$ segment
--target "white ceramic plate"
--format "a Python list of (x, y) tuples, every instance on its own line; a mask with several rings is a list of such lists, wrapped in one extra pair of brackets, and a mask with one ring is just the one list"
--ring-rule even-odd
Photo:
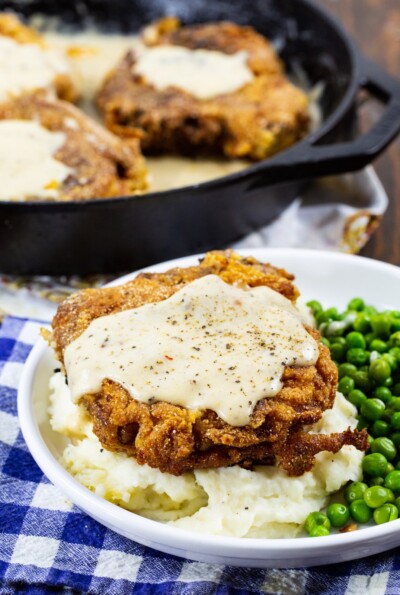
[[(291, 567), (312, 566), (354, 559), (380, 552), (400, 545), (400, 519), (387, 524), (365, 528), (349, 533), (316, 538), (274, 539), (256, 539), (210, 536), (186, 531), (138, 516), (106, 501), (95, 495), (81, 485), (64, 470), (57, 460), (65, 445), (65, 440), (51, 430), (47, 414), (48, 398), (48, 381), (55, 364), (51, 352), (43, 340), (39, 340), (33, 349), (26, 363), (18, 392), (18, 408), (23, 435), (34, 458), (43, 471), (54, 484), (81, 509), (107, 527), (133, 540), (161, 551), (187, 558), (207, 562), (249, 567)], [(334, 306), (342, 309), (353, 296), (362, 296), (368, 303), (381, 308), (400, 308), (400, 269), (391, 265), (359, 257), (340, 254), (296, 249), (253, 249), (242, 254), (250, 254), (263, 261), (269, 261), (294, 273), (304, 300), (319, 299), (325, 307)], [(174, 266), (187, 266), (197, 262), (197, 257), (188, 257), (150, 267), (149, 270), (162, 271)], [(125, 282), (135, 275), (131, 274), (119, 279), (115, 284)]]

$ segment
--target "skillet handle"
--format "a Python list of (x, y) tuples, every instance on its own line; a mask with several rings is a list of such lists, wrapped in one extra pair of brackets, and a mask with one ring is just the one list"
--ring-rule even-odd
[(323, 138), (311, 139), (306, 139), (287, 151), (283, 152), (271, 160), (270, 167), (266, 167), (263, 172), (263, 181), (275, 182), (295, 180), (343, 173), (358, 170), (366, 166), (378, 156), (396, 136), (400, 131), (400, 81), (391, 76), (380, 67), (362, 56), (360, 62), (359, 89), (365, 89), (376, 98), (385, 104), (385, 110), (378, 121), (365, 133), (350, 141), (333, 144), (316, 144), (322, 142)]

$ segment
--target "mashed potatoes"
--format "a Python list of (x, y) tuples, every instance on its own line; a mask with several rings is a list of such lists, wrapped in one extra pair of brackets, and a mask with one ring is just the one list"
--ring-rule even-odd
[[(300, 477), (289, 477), (277, 467), (261, 466), (251, 471), (239, 467), (199, 470), (176, 477), (145, 465), (141, 466), (132, 457), (104, 450), (92, 430), (90, 421), (83, 410), (71, 402), (69, 390), (61, 373), (55, 373), (51, 379), (50, 414), (53, 429), (71, 438), (71, 442), (64, 450), (61, 462), (70, 473), (82, 484), (100, 496), (138, 514), (182, 528), (210, 534), (240, 537), (275, 538), (296, 536), (301, 530), (301, 526), (308, 514), (323, 507), (329, 494), (338, 490), (349, 480), (359, 480), (361, 476), (361, 460), (365, 454), (352, 446), (344, 446), (336, 455), (326, 452), (318, 453), (313, 470)], [(338, 393), (333, 409), (325, 411), (321, 420), (309, 429), (314, 433), (339, 432), (356, 425), (356, 410), (342, 395)]]

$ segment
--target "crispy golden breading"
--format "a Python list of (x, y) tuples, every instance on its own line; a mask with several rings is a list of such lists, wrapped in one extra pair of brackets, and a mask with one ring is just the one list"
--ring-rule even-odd
[[(35, 44), (39, 46), (43, 49), (49, 49), (42, 37), (32, 28), (25, 25), (21, 22), (15, 14), (11, 13), (0, 13), (0, 36), (8, 37), (20, 44)], [(60, 98), (66, 101), (74, 102), (77, 98), (77, 93), (69, 73), (58, 73), (55, 77), (53, 83), (55, 93)], [(38, 91), (38, 89), (34, 89), (31, 91)]]
[(270, 43), (250, 27), (243, 27), (227, 22), (181, 27), (177, 19), (169, 18), (147, 27), (142, 34), (143, 43), (148, 46), (163, 45), (183, 46), (190, 49), (206, 49), (231, 54), (245, 50), (248, 55), (248, 65), (254, 74), (254, 80), (237, 91), (207, 100), (200, 100), (181, 89), (170, 87), (164, 90), (157, 90), (135, 71), (136, 56), (130, 51), (106, 78), (97, 99), (108, 127), (120, 136), (140, 138), (143, 151), (148, 154), (175, 153), (187, 155), (222, 155), (229, 158), (248, 158), (254, 160), (261, 160), (291, 145), (305, 135), (309, 126), (308, 99), (303, 92), (288, 81), (283, 71), (282, 65)]
[(206, 275), (215, 274), (227, 283), (253, 287), (265, 285), (277, 291), (293, 302), (299, 296), (298, 290), (292, 282), (294, 277), (285, 271), (268, 264), (263, 264), (250, 257), (243, 258), (231, 251), (209, 251), (198, 265), (184, 268), (173, 268), (164, 273), (141, 273), (131, 281), (121, 286), (97, 289), (87, 289), (71, 295), (60, 305), (53, 321), (53, 334), (58, 357), (62, 363), (64, 349), (85, 330), (93, 319), (112, 313), (139, 307), (147, 303), (154, 303), (166, 299), (192, 281)]
[[(65, 135), (65, 143), (53, 156), (74, 170), (58, 188), (57, 200), (68, 201), (128, 195), (144, 190), (147, 185), (147, 172), (143, 156), (141, 154), (138, 142), (134, 139), (123, 141), (93, 121), (71, 104), (60, 100), (48, 99), (40, 93), (29, 95), (25, 95), (0, 105), (0, 120), (34, 120), (50, 131), (62, 131)], [(40, 197), (31, 196), (30, 200), (44, 200)]]
[[(260, 400), (252, 413), (249, 424), (243, 427), (230, 426), (212, 410), (193, 410), (163, 402), (148, 404), (138, 402), (120, 385), (108, 379), (103, 380), (101, 393), (83, 396), (82, 401), (93, 421), (93, 429), (106, 449), (134, 456), (139, 462), (176, 475), (192, 469), (225, 466), (237, 464), (247, 467), (257, 464), (278, 464), (291, 475), (300, 475), (312, 468), (315, 455), (322, 450), (336, 452), (345, 444), (351, 444), (362, 450), (367, 448), (366, 432), (350, 431), (329, 435), (312, 435), (304, 432), (304, 426), (318, 421), (325, 410), (332, 407), (336, 393), (337, 371), (327, 347), (320, 343), (318, 360), (315, 365), (306, 367), (286, 367), (282, 376), (283, 387), (277, 396)], [(88, 327), (91, 321), (97, 317), (165, 299), (195, 279), (207, 274), (216, 274), (228, 283), (251, 286), (267, 285), (294, 301), (299, 293), (292, 282), (293, 276), (268, 264), (264, 265), (251, 258), (242, 258), (229, 251), (208, 253), (198, 266), (171, 270), (161, 274), (141, 274), (126, 285), (110, 288), (86, 290), (71, 297), (61, 304), (53, 321), (53, 341), (58, 357), (62, 362), (64, 349)], [(319, 333), (313, 328), (306, 329), (318, 341)]]
[[(315, 455), (322, 450), (337, 452), (345, 444), (350, 444), (362, 449), (368, 448), (366, 434), (351, 430), (331, 435), (309, 434), (302, 432), (302, 426), (319, 421), (324, 410), (333, 407), (337, 377), (337, 372), (326, 347), (321, 344), (319, 358), (315, 366), (304, 368), (287, 367), (282, 378), (283, 388), (277, 396), (263, 399), (256, 406), (248, 424), (243, 427), (234, 427), (221, 420), (215, 412), (210, 410), (192, 410), (162, 402), (149, 405), (137, 402), (118, 384), (107, 379), (103, 382), (101, 394), (85, 395), (82, 401), (93, 421), (93, 430), (106, 449), (134, 456), (141, 465), (145, 463), (162, 471), (177, 475), (193, 469), (226, 466), (237, 464), (248, 467), (258, 464), (279, 465), (291, 475), (301, 475), (312, 468)], [(317, 338), (317, 330), (307, 329)]]
[(36, 30), (23, 24), (19, 18), (13, 13), (0, 13), (0, 35), (12, 38), (15, 42), (22, 44), (36, 44), (46, 48), (45, 42)]

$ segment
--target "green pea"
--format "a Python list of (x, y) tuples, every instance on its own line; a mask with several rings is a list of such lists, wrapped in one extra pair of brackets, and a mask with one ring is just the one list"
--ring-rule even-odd
[(370, 316), (364, 311), (357, 315), (353, 323), (353, 327), (356, 332), (359, 332), (364, 334), (370, 331), (371, 329), (371, 325)]
[(392, 372), (396, 370), (397, 366), (397, 362), (396, 357), (389, 353), (384, 353), (381, 355), (381, 359), (385, 361), (389, 364), (391, 371)]
[(351, 378), (346, 376), (339, 381), (338, 385), (338, 389), (343, 395), (347, 396), (350, 392), (354, 390), (355, 385), (355, 381)]
[(325, 337), (321, 337), (320, 340), (320, 342), (326, 346), (326, 347), (330, 348), (330, 344), (329, 340)]
[(389, 494), (388, 493), (388, 498), (387, 502), (390, 503), (394, 503), (395, 499), (395, 496), (392, 490), (388, 488), (385, 488), (388, 490)]
[(369, 344), (369, 349), (372, 351), (376, 351), (379, 353), (385, 353), (388, 349), (388, 344), (384, 341), (380, 339), (373, 339)]
[(360, 369), (354, 374), (353, 378), (355, 382), (355, 386), (365, 392), (370, 392), (372, 384), (367, 371), (364, 371)]
[(332, 503), (327, 509), (326, 513), (330, 521), (332, 526), (338, 528), (342, 527), (348, 522), (350, 515), (348, 507), (346, 505), (339, 503)]
[(367, 395), (360, 390), (359, 391), (356, 387), (354, 390), (350, 391), (348, 395), (347, 396), (347, 400), (359, 409), (363, 403), (367, 400)]
[(371, 451), (374, 453), (379, 453), (383, 454), (388, 461), (392, 461), (396, 457), (397, 453), (397, 449), (393, 442), (390, 438), (384, 437), (377, 437), (373, 442), (371, 446)]
[(374, 520), (376, 524), (381, 524), (395, 520), (398, 518), (399, 514), (398, 508), (393, 504), (389, 503), (385, 503), (384, 505), (375, 509), (373, 515)]
[(358, 371), (356, 366), (347, 362), (340, 364), (338, 369), (339, 373), (339, 379), (340, 379), (344, 377), (349, 377), (354, 379), (354, 376)]
[(385, 403), (389, 403), (387, 402), (392, 398), (392, 394), (389, 388), (383, 386), (379, 386), (373, 391), (373, 395), (374, 397), (379, 399)]
[(362, 404), (360, 409), (362, 416), (371, 421), (375, 421), (381, 418), (385, 410), (385, 404), (378, 399), (372, 398), (368, 399)]
[(318, 314), (323, 311), (322, 305), (318, 301), (314, 300), (311, 300), (306, 304), (312, 311), (314, 315), (314, 316)]
[(380, 453), (372, 453), (364, 457), (362, 461), (362, 468), (364, 472), (371, 476), (383, 476), (387, 470), (387, 466), (388, 462), (384, 455)]
[(371, 317), (371, 326), (374, 333), (379, 336), (388, 336), (390, 333), (391, 321), (391, 317), (385, 313), (377, 314)]
[(321, 512), (313, 512), (308, 515), (305, 521), (305, 529), (309, 534), (314, 527), (320, 526), (325, 527), (329, 532), (330, 526), (330, 520), (326, 515)]
[(336, 342), (332, 344), (331, 343), (330, 352), (331, 350), (331, 355), (333, 359), (339, 362), (343, 361), (344, 360), (346, 351), (344, 346)]
[(363, 497), (365, 502), (369, 508), (377, 508), (388, 502), (391, 497), (388, 489), (382, 486), (374, 485), (376, 486), (369, 487), (365, 492)]
[(339, 320), (340, 318), (340, 316), (336, 307), (331, 307), (326, 310), (325, 313), (328, 318), (328, 320)]
[(364, 308), (364, 312), (367, 314), (372, 316), (373, 315), (378, 314), (378, 313), (377, 309), (373, 306), (367, 306)]
[(391, 472), (395, 470), (395, 468), (393, 464), (389, 462), (385, 473), (385, 477)]
[(382, 477), (372, 477), (369, 482), (369, 487), (376, 486), (384, 486), (384, 478)]
[(349, 508), (351, 517), (357, 522), (363, 524), (368, 522), (372, 517), (372, 511), (367, 505), (363, 499), (358, 499), (351, 502)]
[(400, 347), (392, 347), (389, 349), (389, 353), (395, 357), (398, 364), (399, 362), (400, 364)]
[(400, 472), (399, 470), (395, 470), (388, 473), (385, 477), (384, 484), (385, 486), (393, 491), (400, 491)]
[(318, 327), (320, 327), (320, 325), (328, 322), (329, 320), (329, 318), (324, 311), (322, 311), (315, 315), (315, 320), (317, 324)]
[(351, 391), (350, 391), (347, 396), (348, 401), (352, 403), (353, 405), (359, 409), (364, 402), (367, 401), (367, 397), (361, 390), (355, 389)]
[(357, 366), (361, 366), (367, 363), (369, 359), (369, 352), (361, 348), (350, 348), (347, 352), (346, 357), (347, 361)]
[(400, 347), (400, 331), (398, 331), (396, 332), (391, 334), (388, 342), (390, 347)]
[(312, 537), (316, 537), (327, 536), (330, 534), (330, 530), (327, 528), (323, 526), (320, 525), (315, 527), (309, 532), (309, 536)]
[(399, 396), (400, 396), (400, 383), (396, 383), (393, 387), (392, 391), (394, 395)]
[(365, 304), (363, 299), (358, 297), (356, 297), (349, 301), (347, 306), (348, 310), (362, 311), (365, 307)]
[(400, 496), (396, 498), (395, 499), (394, 503), (396, 507), (400, 510)]
[(393, 429), (398, 430), (400, 430), (400, 412), (398, 411), (392, 415), (390, 419), (390, 423)]
[(359, 348), (363, 350), (365, 350), (366, 346), (366, 342), (364, 336), (359, 332), (353, 331), (349, 333), (348, 333), (346, 337), (346, 343), (347, 349), (355, 348)]
[(368, 487), (366, 483), (362, 482), (353, 482), (347, 486), (344, 493), (345, 498), (348, 503), (358, 500), (362, 499), (365, 492)]
[(390, 437), (392, 441), (398, 449), (400, 446), (400, 432), (395, 432), (391, 434)]
[(388, 411), (392, 412), (396, 412), (400, 411), (400, 398), (398, 397), (392, 397), (387, 404), (387, 407)]
[(369, 375), (376, 383), (380, 385), (384, 383), (386, 379), (390, 377), (391, 373), (391, 368), (388, 362), (382, 357), (376, 359), (370, 363), (369, 370)]
[[(372, 435), (377, 438), (378, 437), (388, 436), (390, 432), (390, 425), (385, 421), (381, 419), (374, 422), (371, 429)], [(350, 395), (347, 397), (349, 401), (350, 399)]]

